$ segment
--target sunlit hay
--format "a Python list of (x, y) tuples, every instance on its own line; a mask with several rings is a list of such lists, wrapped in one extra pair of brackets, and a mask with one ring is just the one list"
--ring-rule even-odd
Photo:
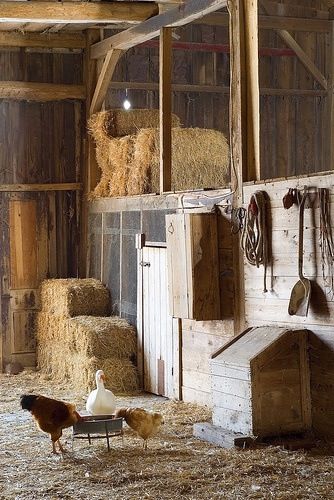
[(70, 344), (71, 351), (89, 357), (95, 357), (101, 360), (108, 358), (134, 358), (137, 350), (136, 341), (136, 332), (134, 327), (130, 325), (127, 321), (118, 317), (105, 317), (79, 316), (68, 320), (68, 324)]
[(79, 354), (74, 354), (71, 359), (72, 365), (71, 383), (76, 390), (80, 392), (88, 392), (96, 388), (95, 379), (96, 371), (101, 368), (106, 376), (106, 387), (117, 394), (127, 394), (137, 392), (139, 387), (138, 376), (138, 372), (136, 367), (130, 360), (126, 359), (109, 358), (101, 360), (95, 357), (89, 357)]
[(52, 342), (53, 340), (60, 341), (68, 341), (68, 332), (67, 319), (65, 316), (61, 316), (46, 312), (42, 311), (37, 313), (36, 330), (36, 336), (37, 342)]
[[(92, 115), (88, 121), (88, 129), (93, 136), (96, 142), (101, 144), (106, 138), (119, 137), (136, 134), (140, 128), (159, 127), (159, 109), (134, 109), (126, 111), (122, 109), (115, 109), (113, 110), (106, 110)], [(174, 114), (172, 114), (172, 127), (180, 127), (180, 119)]]
[[(230, 180), (229, 153), (229, 145), (223, 133), (213, 130), (196, 128), (172, 129), (172, 190), (179, 191), (202, 188), (217, 188), (226, 186)], [(160, 150), (158, 130), (148, 133), (143, 130), (138, 133), (137, 139), (140, 143), (140, 147), (143, 151), (142, 155), (138, 155), (138, 161), (133, 163), (130, 174), (137, 176), (134, 172), (140, 169), (140, 175), (144, 174), (147, 181), (146, 186), (150, 186), (146, 192), (159, 192)], [(147, 137), (148, 143), (144, 145)], [(140, 138), (144, 133), (144, 139)], [(149, 152), (153, 153), (150, 158)]]
[(43, 373), (50, 376), (55, 381), (64, 382), (69, 379), (72, 371), (69, 361), (71, 357), (67, 342), (55, 341), (51, 342), (37, 342), (37, 368)]
[(109, 312), (110, 308), (110, 298), (108, 289), (99, 281), (93, 278), (81, 279), (69, 278), (71, 279), (53, 279), (43, 281), (41, 285), (41, 297), (42, 311), (57, 315), (70, 317), (84, 315), (106, 316)]
[(129, 171), (127, 187), (127, 191), (129, 195), (142, 194), (149, 192), (151, 192), (151, 171), (152, 157), (154, 156), (156, 147), (157, 147), (156, 140), (159, 139), (159, 134), (156, 129), (149, 128), (140, 130), (136, 138), (134, 145), (133, 158), (129, 167)]
[(124, 136), (126, 137), (110, 139), (108, 143), (108, 157), (107, 164), (103, 167), (101, 166), (103, 173), (110, 178), (109, 187), (109, 196), (123, 196), (127, 195), (127, 187), (129, 171), (129, 163), (133, 153), (134, 136)]

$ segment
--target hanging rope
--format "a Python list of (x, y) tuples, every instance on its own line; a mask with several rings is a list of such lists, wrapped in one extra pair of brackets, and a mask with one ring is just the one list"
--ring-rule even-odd
[(334, 279), (333, 275), (334, 269), (334, 247), (331, 226), (330, 212), (329, 195), (328, 189), (324, 188), (319, 188), (318, 192), (319, 196), (320, 218), (320, 242), (322, 265), (322, 273), (325, 285), (326, 286), (332, 299), (334, 296)]
[(249, 205), (246, 214), (246, 218), (241, 241), (241, 245), (248, 263), (257, 267), (264, 265), (264, 292), (267, 292), (266, 282), (267, 268), (269, 260), (268, 249), (267, 222), (266, 213), (266, 193), (263, 191), (256, 191), (251, 197)]

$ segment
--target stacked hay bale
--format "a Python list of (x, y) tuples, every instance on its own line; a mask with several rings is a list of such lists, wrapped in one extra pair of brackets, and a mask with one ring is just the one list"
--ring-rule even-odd
[(138, 390), (138, 379), (137, 370), (134, 364), (136, 352), (136, 333), (134, 328), (121, 318), (108, 316), (110, 304), (109, 292), (102, 283), (94, 279), (55, 279), (44, 281), (41, 286), (41, 310), (38, 314), (37, 323), (37, 361), (39, 369), (61, 383), (68, 380), (77, 391), (90, 391), (95, 385), (95, 373), (97, 369), (103, 369), (107, 375), (109, 388), (117, 393), (132, 392)]
[[(88, 125), (96, 143), (96, 155), (98, 164), (101, 170), (101, 179), (90, 198), (117, 196), (135, 195), (159, 191), (159, 179), (160, 145), (158, 125), (159, 119), (159, 110), (133, 110), (129, 112), (118, 110), (109, 110), (93, 115), (89, 121)], [(229, 146), (225, 137), (220, 131), (196, 128), (180, 128), (179, 119), (173, 114), (172, 127), (172, 190), (183, 190), (203, 188), (215, 188), (226, 186), (230, 180), (229, 157)]]

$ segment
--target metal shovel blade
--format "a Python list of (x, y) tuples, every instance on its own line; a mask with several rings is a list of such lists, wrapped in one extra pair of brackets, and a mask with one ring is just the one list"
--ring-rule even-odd
[(289, 315), (303, 316), (307, 316), (309, 306), (311, 290), (311, 284), (309, 280), (303, 277), (295, 284), (291, 292), (290, 300), (288, 310)]

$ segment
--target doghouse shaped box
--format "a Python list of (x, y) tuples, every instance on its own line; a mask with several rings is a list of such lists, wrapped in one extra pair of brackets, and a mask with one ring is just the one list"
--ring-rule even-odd
[(280, 327), (266, 326), (248, 329), (212, 355), (211, 368), (213, 408), (213, 425), (245, 435), (261, 437), (303, 432), (311, 428), (310, 376), (307, 349), (308, 330), (292, 330)]

